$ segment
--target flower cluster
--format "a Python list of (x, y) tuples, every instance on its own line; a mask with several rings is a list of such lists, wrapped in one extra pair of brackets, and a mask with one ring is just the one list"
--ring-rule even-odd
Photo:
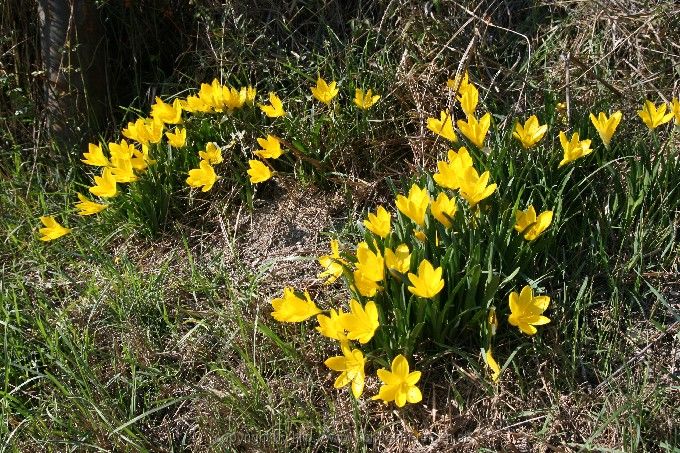
[[(144, 177), (148, 168), (159, 160), (167, 160), (170, 155), (176, 156), (183, 150), (186, 158), (178, 159), (184, 162), (196, 162), (195, 168), (186, 168), (186, 184), (203, 192), (210, 191), (220, 178), (214, 168), (224, 161), (223, 152), (226, 146), (213, 141), (203, 141), (204, 134), (200, 131), (201, 121), (213, 115), (228, 117), (244, 108), (256, 106), (257, 91), (251, 86), (237, 88), (223, 84), (215, 79), (210, 84), (202, 83), (197, 93), (183, 98), (176, 98), (170, 103), (157, 97), (148, 117), (137, 118), (120, 131), (124, 139), (106, 145), (90, 143), (81, 161), (87, 165), (100, 168), (100, 173), (93, 175), (94, 184), (89, 188), (89, 192), (100, 200), (91, 200), (79, 193), (76, 207), (80, 216), (94, 215), (101, 212), (110, 206), (110, 200), (127, 191), (122, 190), (121, 184), (132, 184)], [(261, 149), (254, 150), (252, 159), (248, 160), (247, 174), (251, 184), (257, 184), (268, 180), (276, 173), (270, 161), (280, 158), (285, 152), (285, 142), (275, 135), (267, 134), (256, 139)], [(316, 87), (311, 87), (312, 96), (325, 104), (330, 104), (339, 92), (335, 81), (328, 84), (319, 76)], [(264, 116), (268, 118), (284, 117), (287, 113), (279, 96), (274, 92), (268, 92), (268, 103), (257, 105)], [(45, 227), (42, 231), (41, 240), (48, 241), (58, 238), (72, 230), (60, 226), (53, 217), (42, 217)], [(370, 109), (381, 97), (368, 90), (355, 89), (354, 105), (361, 110)], [(185, 151), (190, 148), (198, 150), (192, 157)]]

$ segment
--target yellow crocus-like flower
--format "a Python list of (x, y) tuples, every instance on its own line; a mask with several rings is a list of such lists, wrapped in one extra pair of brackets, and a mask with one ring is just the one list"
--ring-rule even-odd
[(458, 75), (453, 79), (447, 79), (447, 88), (453, 90), (457, 90), (457, 94), (463, 92), (467, 89), (469, 82), (468, 72), (466, 70), (462, 78)]
[(272, 177), (273, 173), (270, 168), (259, 160), (249, 160), (249, 169), (246, 171), (250, 178), (250, 183), (255, 184), (260, 183), (266, 181)]
[(216, 143), (212, 142), (208, 142), (205, 147), (207, 149), (199, 151), (199, 157), (204, 160), (208, 161), (212, 165), (218, 164), (224, 161), (223, 160), (221, 149)]
[(536, 145), (544, 136), (547, 131), (547, 125), (540, 125), (538, 119), (534, 114), (528, 118), (523, 126), (519, 123), (516, 124), (512, 135), (520, 141), (524, 149), (528, 149)]
[(339, 90), (336, 87), (336, 82), (334, 81), (329, 84), (323, 79), (320, 77), (318, 77), (316, 86), (310, 88), (313, 96), (319, 101), (328, 105), (329, 105), (333, 98), (337, 95)]
[(217, 79), (214, 79), (211, 84), (202, 83), (198, 95), (199, 98), (204, 104), (209, 106), (211, 110), (218, 112), (222, 111), (224, 105), (223, 98), (223, 87)]
[(680, 101), (678, 98), (674, 98), (673, 97), (671, 106), (673, 114), (674, 114), (675, 122), (676, 125), (680, 125)]
[(358, 399), (363, 392), (365, 377), (364, 369), (365, 365), (365, 359), (362, 352), (357, 349), (351, 350), (348, 344), (341, 347), (344, 356), (336, 356), (328, 359), (323, 363), (330, 369), (341, 373), (335, 381), (333, 386), (337, 389), (341, 388), (351, 383), (352, 394)]
[(126, 159), (128, 160), (132, 158), (135, 148), (133, 144), (128, 144), (126, 140), (122, 139), (120, 143), (110, 142), (108, 145), (112, 161), (116, 159)]
[(263, 148), (254, 152), (258, 157), (265, 158), (269, 158), (276, 159), (280, 157), (283, 153), (281, 147), (281, 143), (277, 136), (270, 135), (265, 138), (258, 138), (257, 140), (258, 144)]
[(343, 264), (346, 265), (346, 262), (341, 257), (339, 253), (339, 244), (337, 240), (333, 239), (330, 242), (331, 250), (331, 254), (321, 256), (318, 261), (325, 270), (317, 276), (321, 279), (327, 278), (325, 284), (331, 284), (337, 280), (343, 273)]
[(491, 346), (486, 351), (485, 356), (485, 360), (487, 364), (492, 371), (492, 381), (497, 382), (499, 378), (501, 373), (501, 369), (499, 365), (493, 357), (492, 355)]
[(166, 136), (170, 145), (175, 148), (183, 148), (186, 144), (186, 134), (187, 136), (186, 128), (181, 128), (177, 127), (179, 128), (175, 128), (173, 132), (166, 132)]
[(163, 135), (164, 124), (161, 120), (150, 118), (138, 118), (134, 123), (129, 122), (126, 128), (122, 130), (122, 135), (143, 145), (150, 143), (159, 143)]
[(396, 205), (400, 212), (401, 212), (415, 222), (418, 226), (423, 227), (425, 222), (425, 217), (430, 198), (428, 190), (426, 188), (422, 189), (417, 185), (413, 184), (409, 192), (408, 197), (402, 195), (398, 195), (396, 201)]
[(479, 93), (476, 87), (472, 84), (468, 83), (465, 87), (459, 90), (460, 95), (459, 99), (463, 112), (469, 117), (473, 116), (477, 106), (478, 105)]
[(511, 325), (516, 326), (524, 333), (528, 335), (534, 335), (537, 331), (535, 326), (549, 323), (550, 319), (542, 315), (549, 305), (550, 297), (546, 296), (538, 296), (534, 297), (532, 288), (527, 285), (522, 289), (520, 294), (513, 291), (509, 297), (509, 306), (511, 311), (508, 320)]
[(408, 289), (412, 294), (424, 298), (431, 298), (437, 295), (443, 288), (445, 283), (442, 277), (443, 268), (439, 267), (434, 269), (432, 265), (427, 259), (423, 259), (418, 268), (418, 274), (409, 273), (408, 277), (413, 286), (409, 286)]
[(348, 331), (347, 335), (348, 339), (358, 341), (362, 344), (367, 343), (373, 337), (375, 332), (379, 326), (378, 315), (378, 310), (376, 305), (373, 301), (369, 301), (362, 307), (360, 303), (353, 299), (350, 299), (350, 312), (341, 317), (341, 323), (344, 329)]
[(373, 400), (381, 400), (387, 403), (394, 401), (397, 407), (403, 407), (407, 402), (413, 404), (422, 401), (422, 393), (416, 385), (421, 376), (421, 372), (417, 371), (409, 372), (409, 365), (407, 359), (401, 354), (394, 358), (391, 364), (391, 371), (382, 368), (377, 371), (377, 375), (383, 383), (380, 388), (378, 394), (372, 397)]
[(455, 190), (460, 187), (460, 181), (464, 175), (466, 169), (472, 167), (473, 163), (472, 159), (465, 147), (461, 147), (457, 152), (453, 150), (448, 150), (448, 163), (440, 160), (437, 164), (439, 172), (433, 175), (433, 178), (438, 185), (444, 188)]
[(457, 121), (457, 125), (463, 135), (479, 148), (484, 147), (484, 141), (490, 126), (491, 115), (488, 112), (478, 120), (472, 115), (468, 116), (467, 121), (459, 120)]
[(519, 233), (524, 234), (524, 238), (529, 241), (533, 241), (549, 227), (552, 221), (553, 215), (553, 211), (545, 211), (537, 216), (533, 205), (529, 205), (526, 211), (518, 211), (515, 213), (516, 217), (516, 223), (514, 227)]
[(269, 96), (270, 104), (268, 105), (258, 104), (263, 113), (267, 116), (272, 118), (279, 117), (285, 115), (285, 112), (283, 108), (283, 105), (279, 97), (274, 93), (270, 91)]
[(286, 287), (284, 290), (283, 298), (276, 298), (271, 301), (273, 308), (272, 317), (279, 322), (302, 322), (315, 315), (319, 314), (321, 311), (311, 299), (307, 291), (304, 292), (305, 299), (298, 297), (292, 288)]
[(106, 204), (102, 204), (94, 202), (90, 200), (86, 197), (80, 193), (76, 193), (80, 202), (75, 204), (75, 207), (79, 210), (78, 215), (83, 216), (91, 215), (96, 214), (107, 208), (109, 206)]
[(341, 345), (348, 344), (349, 341), (344, 328), (341, 322), (342, 317), (346, 315), (341, 309), (339, 310), (332, 309), (329, 311), (330, 317), (319, 313), (316, 317), (319, 325), (316, 330), (326, 337), (339, 341)]
[(407, 245), (405, 244), (400, 244), (394, 252), (389, 248), (385, 247), (385, 262), (388, 270), (402, 274), (406, 274), (410, 269), (411, 254)]
[(42, 235), (39, 239), (42, 241), (50, 241), (56, 239), (69, 233), (71, 229), (64, 227), (57, 222), (52, 216), (41, 216), (40, 220), (44, 226), (44, 228), (40, 228), (38, 232)]
[(391, 215), (382, 206), (378, 206), (376, 214), (368, 213), (368, 218), (363, 223), (367, 229), (376, 235), (382, 238), (386, 238), (389, 234), (391, 230)]
[(600, 112), (597, 118), (593, 113), (590, 113), (590, 118), (592, 123), (598, 132), (606, 148), (610, 149), (610, 142), (612, 137), (622, 118), (622, 113), (618, 110), (608, 118), (604, 112)]
[(112, 173), (111, 174), (111, 169), (107, 167), (108, 168), (104, 168), (101, 176), (94, 176), (95, 186), (89, 188), (89, 191), (94, 195), (103, 198), (109, 198), (114, 197), (117, 193), (117, 189), (116, 180)]
[(439, 121), (435, 118), (427, 118), (427, 128), (434, 133), (443, 137), (455, 143), (458, 140), (453, 128), (453, 125), (450, 113), (447, 111), (441, 111)]
[(578, 131), (573, 133), (571, 140), (567, 140), (566, 134), (562, 130), (559, 134), (560, 142), (564, 151), (564, 156), (562, 160), (559, 164), (559, 167), (592, 153), (593, 150), (590, 148), (591, 140), (580, 140)]
[(365, 241), (363, 241), (358, 244), (356, 253), (357, 259), (356, 267), (358, 271), (362, 273), (365, 278), (378, 283), (384, 279), (384, 259), (379, 251), (373, 252)]
[(373, 95), (372, 90), (368, 89), (365, 94), (362, 89), (356, 88), (355, 93), (354, 104), (361, 109), (366, 110), (372, 107), (381, 97), (380, 95)]
[(373, 297), (381, 288), (379, 284), (375, 281), (367, 277), (363, 272), (359, 270), (355, 270), (353, 273), (353, 288), (360, 294), (365, 297)]
[(156, 162), (149, 158), (148, 152), (148, 148), (146, 145), (142, 145), (144, 151), (133, 150), (133, 156), (130, 161), (132, 168), (138, 171), (142, 171), (146, 170), (149, 164)]
[(665, 114), (667, 107), (666, 103), (661, 104), (658, 109), (654, 103), (648, 100), (646, 100), (642, 109), (638, 114), (651, 131), (659, 126), (669, 122), (673, 119), (675, 113), (671, 112)]
[(257, 92), (256, 88), (253, 87), (249, 85), (246, 89), (246, 103), (251, 106), (255, 104), (254, 103), (256, 96)]
[(104, 154), (102, 147), (91, 143), (89, 143), (88, 148), (88, 152), (83, 153), (84, 159), (81, 159), (82, 162), (88, 165), (105, 167), (110, 165), (109, 161)]
[(478, 173), (473, 167), (468, 167), (465, 171), (460, 181), (460, 195), (469, 203), (470, 207), (474, 207), (481, 201), (491, 195), (495, 191), (497, 186), (495, 183), (487, 186), (490, 175), (489, 171), (484, 172), (480, 177)]
[(201, 160), (199, 164), (199, 168), (190, 170), (187, 177), (186, 182), (189, 186), (196, 188), (202, 187), (201, 191), (206, 192), (211, 189), (218, 178), (213, 168), (207, 160)]
[(439, 192), (437, 199), (432, 201), (430, 207), (432, 215), (443, 225), (447, 228), (451, 228), (452, 224), (450, 219), (453, 218), (457, 210), (455, 198), (449, 199), (447, 195), (443, 192)]
[(226, 86), (222, 88), (222, 97), (224, 105), (230, 113), (234, 111), (233, 110), (242, 108), (246, 101), (247, 93), (247, 88), (242, 88), (239, 90), (233, 87), (226, 87)]
[(137, 181), (138, 178), (134, 171), (131, 158), (119, 157), (113, 157), (112, 160), (113, 166), (109, 168), (111, 168), (111, 173), (114, 177), (117, 183), (129, 183)]
[(178, 124), (182, 122), (182, 103), (180, 99), (175, 99), (172, 104), (167, 104), (158, 97), (156, 97), (156, 102), (151, 107), (151, 117), (165, 124)]
[(211, 104), (204, 99), (199, 96), (195, 95), (190, 95), (181, 104), (183, 110), (191, 113), (198, 112), (211, 112), (212, 108)]

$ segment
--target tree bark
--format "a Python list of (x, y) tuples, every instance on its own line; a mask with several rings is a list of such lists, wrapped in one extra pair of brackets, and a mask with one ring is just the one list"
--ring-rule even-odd
[(106, 109), (105, 47), (103, 29), (96, 6), (92, 0), (37, 0), (41, 34), (42, 58), (46, 76), (45, 89), (45, 109), (49, 129), (57, 143), (68, 148), (81, 145), (86, 142), (104, 116)]

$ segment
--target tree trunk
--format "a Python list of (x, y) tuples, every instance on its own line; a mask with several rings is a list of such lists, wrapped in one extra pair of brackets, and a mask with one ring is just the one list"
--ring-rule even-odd
[(54, 140), (59, 144), (67, 148), (84, 144), (94, 133), (106, 110), (106, 75), (104, 66), (105, 48), (103, 29), (94, 1), (90, 0), (38, 0), (38, 8), (41, 33), (42, 58), (46, 75), (45, 92), (45, 102), (47, 121)]

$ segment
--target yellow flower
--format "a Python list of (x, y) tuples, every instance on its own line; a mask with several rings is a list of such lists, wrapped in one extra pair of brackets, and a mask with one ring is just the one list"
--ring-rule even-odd
[(485, 356), (485, 360), (487, 364), (492, 371), (492, 381), (497, 382), (500, 376), (501, 372), (501, 368), (493, 357), (492, 355), (491, 346), (486, 351)]
[(263, 148), (254, 152), (258, 157), (265, 158), (269, 158), (276, 159), (281, 156), (283, 152), (282, 152), (280, 140), (275, 136), (268, 134), (266, 138), (258, 138), (257, 140), (258, 144)]
[(385, 262), (388, 270), (404, 274), (410, 270), (411, 255), (408, 246), (405, 244), (400, 244), (394, 252), (389, 248), (385, 247)]
[(617, 111), (608, 118), (604, 112), (600, 112), (597, 118), (590, 112), (590, 118), (592, 123), (598, 132), (606, 148), (609, 149), (611, 139), (622, 118), (622, 113)]
[(423, 259), (418, 268), (418, 274), (409, 273), (408, 277), (413, 286), (409, 286), (408, 289), (414, 295), (424, 298), (431, 298), (437, 295), (444, 287), (444, 281), (442, 278), (442, 273), (443, 271), (441, 267), (434, 269), (432, 265), (427, 259)]
[(463, 112), (469, 117), (473, 116), (475, 111), (478, 104), (479, 93), (476, 87), (473, 84), (469, 83), (463, 88), (459, 89), (460, 94), (459, 99)]
[(324, 363), (328, 368), (341, 373), (335, 381), (333, 386), (337, 389), (341, 388), (351, 383), (352, 394), (358, 399), (361, 395), (363, 391), (365, 378), (364, 368), (365, 364), (365, 359), (362, 352), (357, 349), (351, 350), (347, 344), (341, 347), (344, 356), (337, 356), (327, 359)]
[(128, 144), (126, 140), (122, 139), (120, 143), (111, 142), (108, 144), (109, 148), (109, 152), (111, 156), (112, 161), (119, 159), (128, 160), (132, 158), (135, 148), (133, 144)]
[(347, 344), (349, 341), (341, 322), (342, 317), (346, 315), (342, 310), (337, 311), (334, 309), (330, 309), (330, 317), (320, 314), (316, 316), (319, 326), (315, 329), (324, 336), (338, 341), (342, 344)]
[(222, 97), (224, 105), (225, 105), (230, 113), (234, 111), (233, 110), (242, 108), (246, 101), (247, 91), (246, 87), (239, 90), (237, 90), (233, 87), (228, 87), (224, 86), (222, 89)]
[(530, 205), (526, 211), (518, 211), (515, 213), (516, 217), (516, 223), (514, 227), (516, 231), (524, 234), (524, 238), (529, 241), (533, 241), (544, 231), (548, 228), (552, 221), (553, 215), (553, 211), (545, 211), (537, 216), (533, 205)]
[(283, 298), (276, 298), (271, 301), (274, 310), (272, 313), (273, 318), (280, 322), (301, 322), (311, 317), (320, 313), (321, 311), (311, 299), (308, 291), (304, 291), (305, 299), (296, 296), (292, 288), (285, 287)]
[(267, 116), (272, 118), (279, 117), (285, 115), (282, 103), (279, 97), (275, 93), (271, 92), (269, 94), (270, 105), (258, 104), (260, 108)]
[(94, 202), (90, 200), (80, 193), (76, 193), (80, 201), (80, 202), (75, 204), (75, 208), (79, 209), (78, 215), (83, 216), (96, 214), (100, 212), (109, 206), (105, 204), (101, 204)]
[(372, 397), (373, 400), (381, 400), (387, 403), (394, 401), (397, 407), (402, 407), (407, 403), (419, 403), (422, 399), (422, 393), (416, 385), (422, 375), (420, 371), (409, 372), (409, 365), (407, 359), (401, 354), (394, 358), (391, 364), (391, 371), (382, 368), (377, 371), (377, 375), (384, 384), (380, 387), (378, 395)]
[(112, 173), (110, 168), (104, 168), (101, 176), (94, 176), (95, 186), (89, 188), (89, 191), (94, 195), (99, 197), (106, 198), (114, 197), (117, 193), (116, 180)]
[(199, 157), (212, 165), (218, 164), (224, 161), (223, 160), (221, 149), (216, 143), (212, 142), (208, 142), (205, 147), (205, 151), (199, 151)]
[(426, 242), (427, 240), (427, 236), (422, 230), (418, 229), (417, 228), (414, 232), (414, 237), (422, 242)]
[(135, 149), (133, 151), (133, 157), (129, 161), (132, 168), (139, 171), (143, 171), (147, 169), (149, 162), (155, 162), (150, 159), (148, 153), (148, 148), (146, 145), (142, 145), (143, 151), (141, 152)]
[(451, 150), (448, 151), (448, 163), (440, 160), (437, 164), (439, 172), (433, 175), (433, 178), (438, 185), (442, 187), (454, 190), (458, 189), (460, 186), (460, 182), (464, 175), (466, 169), (472, 167), (473, 161), (465, 147), (461, 147), (458, 152)]
[(81, 161), (88, 165), (105, 167), (110, 165), (109, 161), (106, 157), (101, 147), (95, 144), (89, 143), (88, 148), (88, 152), (83, 153), (84, 159), (81, 159)]
[(659, 126), (672, 120), (674, 116), (673, 112), (665, 114), (667, 107), (665, 103), (659, 106), (658, 110), (653, 102), (646, 100), (642, 110), (637, 113), (650, 130), (652, 130)]
[(431, 204), (431, 213), (439, 222), (447, 228), (451, 228), (452, 226), (451, 220), (455, 215), (457, 208), (455, 198), (449, 199), (447, 195), (443, 192), (440, 192), (436, 200), (433, 200)]
[(39, 233), (42, 235), (39, 239), (42, 241), (50, 241), (56, 239), (69, 233), (71, 229), (64, 227), (57, 222), (52, 216), (41, 216), (40, 220), (45, 227), (39, 229)]
[(460, 195), (469, 203), (470, 207), (474, 207), (482, 200), (493, 194), (497, 186), (495, 183), (487, 186), (490, 175), (489, 171), (484, 172), (480, 177), (477, 171), (472, 167), (468, 167), (465, 171), (460, 181)]
[(190, 186), (195, 188), (202, 187), (202, 191), (206, 192), (211, 189), (218, 178), (213, 168), (207, 160), (201, 160), (199, 164), (199, 168), (190, 170), (186, 182)]
[(114, 177), (117, 183), (128, 183), (137, 181), (138, 177), (135, 175), (133, 167), (131, 158), (119, 157), (113, 157), (112, 160), (113, 166), (109, 168), (111, 168), (111, 173)]
[(340, 257), (339, 250), (339, 244), (337, 240), (333, 239), (330, 241), (331, 251), (331, 255), (324, 255), (320, 257), (318, 261), (325, 270), (318, 275), (318, 278), (323, 279), (327, 277), (326, 284), (331, 284), (337, 280), (343, 273), (343, 265), (347, 263)]
[(550, 323), (550, 319), (542, 315), (549, 305), (550, 297), (546, 296), (533, 296), (533, 292), (531, 287), (527, 285), (522, 289), (520, 294), (513, 291), (509, 297), (509, 304), (511, 312), (508, 320), (511, 325), (516, 326), (524, 333), (529, 335), (533, 335), (538, 331), (534, 326)]
[(485, 138), (490, 126), (491, 115), (488, 112), (478, 120), (472, 115), (468, 116), (467, 121), (459, 120), (457, 121), (457, 125), (463, 135), (479, 148), (483, 148)]
[(164, 125), (162, 121), (150, 118), (146, 119), (142, 118), (138, 118), (135, 123), (129, 122), (126, 128), (122, 130), (122, 135), (141, 144), (155, 143), (159, 143), (162, 137)]
[(184, 111), (191, 112), (209, 112), (212, 108), (211, 104), (200, 97), (195, 95), (190, 95), (181, 104)]
[(313, 96), (319, 101), (328, 105), (337, 94), (339, 90), (336, 87), (336, 82), (334, 81), (329, 84), (327, 84), (325, 80), (320, 77), (318, 77), (316, 86), (310, 88)]
[(680, 124), (680, 100), (677, 98), (673, 98), (672, 103), (672, 111), (674, 115), (675, 119), (675, 123), (676, 125)]
[(398, 195), (396, 201), (396, 205), (400, 212), (401, 212), (415, 222), (419, 227), (424, 227), (426, 211), (430, 200), (428, 189), (421, 189), (418, 185), (413, 184), (409, 191), (408, 198), (402, 195)]
[(382, 206), (378, 206), (376, 214), (368, 213), (368, 219), (363, 222), (366, 228), (373, 233), (382, 238), (387, 237), (391, 230), (391, 215)]
[(155, 97), (156, 101), (151, 107), (151, 117), (165, 124), (179, 124), (182, 120), (181, 116), (182, 112), (182, 103), (180, 99), (175, 99), (172, 105), (165, 103), (159, 97)]
[(372, 301), (368, 301), (363, 308), (360, 303), (353, 299), (350, 299), (350, 312), (341, 317), (341, 323), (344, 329), (348, 331), (347, 337), (351, 340), (355, 340), (362, 344), (367, 343), (374, 335), (375, 331), (379, 326), (377, 305)]
[(253, 184), (260, 183), (266, 181), (272, 177), (273, 173), (270, 168), (259, 160), (249, 160), (249, 168), (246, 173), (250, 176), (250, 182)]
[(356, 254), (357, 258), (356, 268), (366, 278), (375, 282), (381, 282), (384, 278), (384, 260), (380, 252), (381, 251), (372, 252), (364, 240), (357, 245), (357, 250)]
[(369, 297), (373, 297), (377, 292), (381, 288), (376, 281), (372, 280), (366, 276), (359, 270), (355, 270), (353, 273), (353, 281), (354, 287), (362, 296)]
[(528, 149), (536, 145), (544, 136), (547, 131), (547, 125), (540, 125), (538, 119), (534, 114), (528, 118), (523, 126), (519, 123), (515, 124), (515, 129), (512, 135), (520, 141), (524, 149)]
[(183, 148), (186, 144), (186, 135), (187, 133), (185, 128), (181, 128), (177, 127), (179, 128), (175, 128), (174, 133), (166, 132), (166, 136), (170, 145), (175, 148)]
[(468, 73), (466, 70), (462, 78), (458, 75), (453, 79), (447, 79), (447, 88), (452, 90), (456, 89), (458, 93), (464, 92), (467, 88), (469, 81)]
[(559, 164), (560, 167), (577, 159), (585, 156), (594, 151), (590, 148), (591, 140), (584, 140), (580, 141), (578, 132), (573, 133), (570, 141), (568, 141), (565, 133), (561, 131), (559, 134), (560, 141), (564, 152), (564, 156), (562, 160)]
[(362, 89), (355, 89), (355, 93), (354, 104), (361, 109), (366, 110), (373, 106), (380, 98), (380, 95), (373, 95), (371, 89), (368, 89), (365, 94)]
[(257, 92), (256, 88), (253, 87), (249, 85), (246, 89), (246, 103), (252, 106), (254, 103), (256, 96)]
[(440, 111), (440, 121), (435, 118), (427, 118), (427, 128), (436, 134), (441, 136), (453, 142), (457, 142), (457, 137), (454, 131), (451, 116), (448, 111)]
[(200, 100), (217, 112), (221, 112), (224, 104), (223, 99), (223, 87), (220, 82), (216, 79), (214, 79), (211, 84), (202, 84), (198, 95)]

